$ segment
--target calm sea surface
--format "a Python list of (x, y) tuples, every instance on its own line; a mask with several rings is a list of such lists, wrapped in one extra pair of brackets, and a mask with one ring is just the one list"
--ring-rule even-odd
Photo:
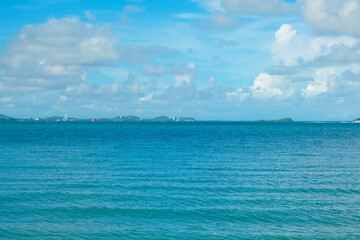
[(360, 239), (360, 124), (262, 123), (93, 123), (0, 123), (0, 239)]

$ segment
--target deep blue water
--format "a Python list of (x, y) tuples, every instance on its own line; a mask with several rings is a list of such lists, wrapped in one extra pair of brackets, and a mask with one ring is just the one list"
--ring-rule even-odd
[(360, 124), (263, 123), (100, 123), (0, 123), (0, 239), (360, 239)]

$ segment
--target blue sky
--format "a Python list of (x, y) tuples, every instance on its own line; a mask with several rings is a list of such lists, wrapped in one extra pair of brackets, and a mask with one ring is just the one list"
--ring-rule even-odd
[(272, 0), (126, 0), (122, 1), (48, 0), (2, 0), (0, 4), (0, 113), (18, 117), (40, 117), (66, 114), (79, 117), (112, 117), (124, 114), (151, 117), (160, 115), (179, 116), (192, 116), (198, 119), (249, 120), (291, 117), (297, 120), (351, 120), (360, 116), (360, 42), (360, 0), (302, 0), (294, 1)]

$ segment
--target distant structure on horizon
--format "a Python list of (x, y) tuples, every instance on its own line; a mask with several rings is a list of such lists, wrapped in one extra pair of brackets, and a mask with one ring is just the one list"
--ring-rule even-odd
[(65, 114), (64, 119), (64, 121), (67, 121), (68, 119), (68, 114)]

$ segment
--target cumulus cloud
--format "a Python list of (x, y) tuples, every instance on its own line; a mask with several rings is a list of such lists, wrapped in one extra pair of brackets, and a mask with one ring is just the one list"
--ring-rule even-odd
[(119, 53), (116, 39), (109, 33), (108, 29), (80, 21), (78, 18), (52, 19), (43, 24), (33, 25), (27, 25), (23, 27), (19, 34), (12, 38), (5, 47), (1, 55), (0, 66), (3, 71), (0, 77), (0, 81), (5, 88), (9, 91), (37, 91), (64, 87), (73, 82), (80, 82), (86, 80), (85, 68), (95, 66), (103, 66), (112, 64), (120, 60), (120, 53)]
[(358, 23), (360, 22), (360, 0), (305, 0), (303, 7), (303, 12), (305, 21), (310, 24), (313, 29), (316, 33), (346, 34), (351, 34), (360, 35), (360, 27)]
[(292, 95), (294, 92), (294, 90), (291, 85), (290, 82), (283, 78), (278, 76), (270, 75), (266, 73), (261, 73), (256, 78), (253, 85), (250, 89), (254, 97), (259, 98), (271, 98), (275, 97), (283, 99), (288, 97)]
[[(114, 66), (120, 61), (131, 64), (137, 64), (147, 62), (152, 55), (164, 55), (174, 53), (174, 50), (160, 46), (145, 46), (143, 47), (135, 45), (128, 46), (119, 44), (118, 40), (111, 34), (109, 29), (101, 25), (97, 25), (84, 22), (75, 17), (70, 18), (56, 19), (51, 19), (47, 22), (42, 24), (32, 24), (24, 26), (19, 33), (9, 40), (8, 44), (4, 48), (0, 56), (0, 91), (14, 93), (64, 89), (68, 86), (72, 86), (78, 84), (83, 84), (87, 82), (87, 71), (90, 69), (98, 69), (101, 67)], [(164, 69), (153, 69), (153, 74), (159, 74)], [(148, 72), (152, 69), (148, 67), (143, 70)]]
[(298, 35), (295, 29), (290, 24), (283, 24), (275, 34), (275, 40), (271, 47), (272, 56), (275, 64), (283, 64), (286, 66), (294, 68), (294, 66), (309, 67), (323, 67), (327, 65), (339, 65), (357, 63), (360, 57), (360, 43), (358, 39), (350, 36), (327, 36), (317, 37), (306, 35)]
[(303, 96), (308, 97), (313, 97), (322, 93), (327, 92), (328, 88), (329, 75), (330, 76), (335, 74), (335, 73), (334, 69), (330, 68), (323, 68), (325, 69), (320, 69), (315, 72), (315, 80), (311, 83), (307, 85), (306, 89), (302, 89), (302, 92)]
[(289, 98), (301, 100), (308, 99), (330, 98), (338, 101), (345, 102), (354, 97), (355, 88), (360, 92), (360, 85), (357, 78), (360, 72), (360, 43), (356, 38), (349, 36), (325, 36), (319, 37), (307, 35), (298, 35), (296, 30), (289, 24), (284, 24), (274, 33), (274, 41), (271, 47), (271, 53), (275, 65), (269, 68), (267, 73), (261, 73), (256, 77), (252, 86), (238, 88), (234, 90), (226, 92), (228, 100), (240, 102), (251, 99), (260, 99), (266, 101), (272, 99), (281, 101)]
[(292, 41), (293, 39), (296, 35), (296, 30), (289, 24), (283, 24), (280, 28), (275, 34), (276, 43), (279, 44), (286, 44)]
[(271, 47), (271, 51), (273, 59), (275, 63), (283, 63), (288, 66), (295, 65), (299, 64), (299, 62), (313, 61), (315, 59), (329, 54), (335, 50), (333, 49), (344, 48), (351, 48), (355, 46), (357, 42), (355, 38), (348, 36), (317, 37), (315, 38), (307, 36), (298, 36), (296, 30), (289, 24), (284, 24), (275, 32), (275, 40)]
[(255, 79), (252, 86), (240, 88), (230, 91), (225, 92), (228, 100), (233, 101), (242, 102), (248, 99), (257, 99), (266, 101), (270, 99), (277, 100), (283, 100), (290, 97), (294, 95), (296, 91), (291, 82), (286, 77), (277, 75), (271, 75), (267, 73), (260, 73)]
[[(342, 103), (354, 98), (354, 89), (360, 90), (359, 85), (354, 80), (346, 79), (350, 76), (358, 76), (360, 69), (359, 58), (360, 60), (360, 43), (356, 38), (349, 36), (326, 36), (318, 37), (302, 35), (298, 35), (295, 29), (290, 24), (283, 24), (275, 34), (275, 40), (271, 48), (272, 56), (276, 65), (268, 68), (272, 75), (277, 75), (291, 80), (291, 85), (295, 92), (299, 92), (298, 96), (308, 99), (324, 99), (328, 98), (341, 99)], [(276, 90), (269, 93), (281, 93)]]
[(63, 65), (68, 64), (88, 65), (105, 64), (113, 62), (119, 59), (118, 51), (116, 49), (116, 39), (111, 36), (108, 29), (92, 25), (81, 21), (77, 18), (73, 17), (74, 18), (52, 19), (46, 23), (37, 25), (26, 25), (16, 37), (10, 40), (9, 44), (5, 48), (2, 58), (5, 63), (9, 67), (22, 67), (26, 63), (31, 63), (31, 61), (38, 63), (45, 62), (49, 63), (52, 62)]
[(357, 96), (360, 89), (360, 84), (359, 80), (360, 72), (360, 64), (354, 64), (356, 65), (346, 66), (331, 67), (317, 68), (313, 76), (314, 80), (309, 82), (306, 88), (302, 88), (302, 95), (306, 98), (313, 98), (324, 94), (338, 98), (344, 99), (341, 101), (347, 101), (351, 102), (358, 98)]

